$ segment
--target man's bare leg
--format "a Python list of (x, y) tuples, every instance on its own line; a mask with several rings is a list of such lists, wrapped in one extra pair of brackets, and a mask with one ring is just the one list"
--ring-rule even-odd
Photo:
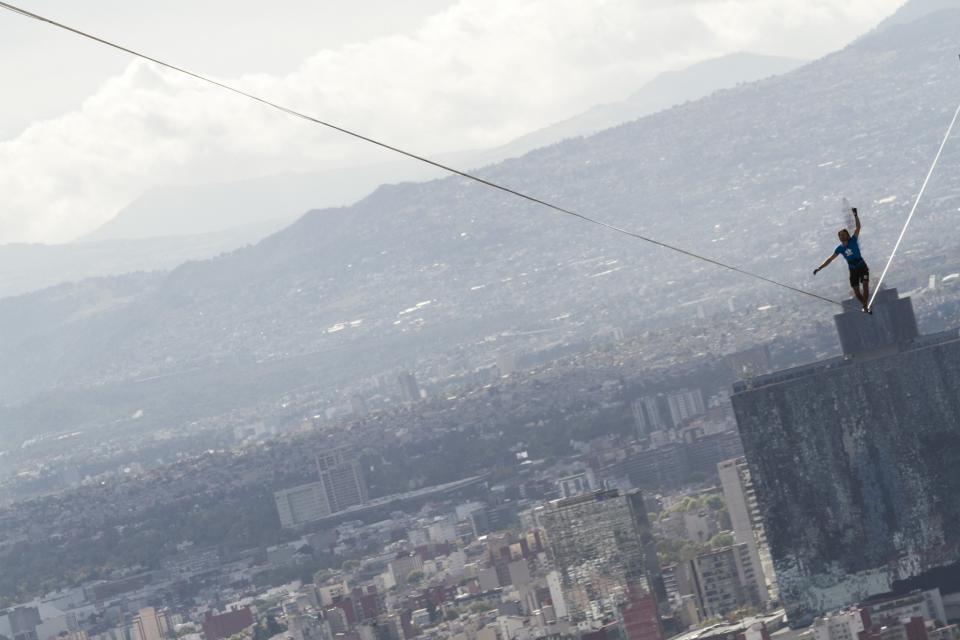
[(864, 311), (868, 310), (867, 309), (868, 299), (862, 294), (861, 294), (859, 286), (852, 288), (855, 296), (861, 304)]
[(868, 312), (870, 312), (869, 303), (870, 298), (869, 291), (869, 278), (864, 278), (862, 282), (863, 294), (863, 299), (864, 309)]

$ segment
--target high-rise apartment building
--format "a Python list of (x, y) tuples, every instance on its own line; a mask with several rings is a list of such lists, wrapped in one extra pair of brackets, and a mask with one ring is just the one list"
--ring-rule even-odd
[(759, 506), (747, 463), (744, 456), (719, 463), (717, 466), (727, 510), (730, 517), (736, 543), (745, 543), (750, 547), (753, 563), (759, 568), (765, 587), (771, 598), (776, 599), (776, 582), (772, 559), (767, 541)]
[(631, 408), (638, 437), (643, 438), (648, 437), (651, 433), (674, 429), (706, 411), (703, 395), (700, 389), (684, 389), (667, 394), (660, 394), (641, 397), (632, 401)]
[(359, 458), (354, 451), (348, 448), (340, 448), (318, 455), (316, 459), (317, 469), (324, 488), (331, 511), (335, 513), (350, 507), (365, 503), (368, 498), (367, 487)]
[(889, 289), (878, 292), (873, 315), (861, 314), (851, 302), (835, 319), (844, 356), (736, 383), (732, 400), (774, 564), (780, 597), (793, 627), (810, 623), (815, 616), (894, 589), (896, 582), (922, 576), (930, 587), (950, 588), (935, 582), (952, 571), (932, 571), (944, 567), (960, 567), (960, 382), (960, 336), (957, 331), (920, 337), (910, 302)]
[(350, 448), (339, 448), (318, 455), (315, 460), (319, 477), (319, 481), (276, 492), (275, 500), (282, 527), (287, 528), (318, 520), (356, 505), (364, 504), (368, 498), (367, 487), (359, 458)]
[(655, 542), (650, 530), (642, 495), (639, 491), (601, 490), (567, 499), (556, 500), (536, 510), (537, 519), (545, 534), (549, 555), (557, 572), (565, 606), (571, 620), (595, 629), (620, 618), (623, 607), (651, 592), (659, 603), (666, 603), (666, 598), (657, 560)]
[(631, 404), (637, 435), (641, 438), (648, 437), (652, 432), (663, 431), (674, 426), (668, 421), (669, 415), (669, 406), (663, 394), (656, 396), (647, 396), (635, 399)]
[(694, 417), (701, 415), (706, 411), (702, 393), (700, 389), (683, 390), (669, 394), (667, 401), (670, 413), (671, 420), (674, 425), (678, 425)]
[(689, 562), (689, 570), (698, 604), (703, 618), (722, 617), (728, 613), (744, 607), (760, 608), (767, 599), (766, 589), (759, 567), (755, 565), (750, 548), (745, 542), (731, 546), (712, 550), (699, 554)]

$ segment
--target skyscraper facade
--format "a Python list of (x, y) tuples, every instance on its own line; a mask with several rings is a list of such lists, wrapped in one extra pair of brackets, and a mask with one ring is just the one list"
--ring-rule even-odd
[(571, 498), (553, 501), (537, 510), (538, 522), (545, 532), (549, 554), (557, 572), (565, 606), (571, 620), (595, 628), (619, 619), (623, 607), (647, 594), (653, 594), (657, 602), (666, 602), (666, 596), (657, 561), (655, 543), (650, 530), (642, 495), (639, 491), (600, 490)]
[(740, 457), (722, 462), (717, 465), (725, 502), (731, 522), (736, 542), (748, 544), (754, 565), (760, 567), (760, 576), (770, 597), (777, 599), (775, 573), (761, 514), (746, 458)]
[(895, 290), (881, 290), (871, 317), (849, 308), (835, 318), (845, 356), (736, 383), (732, 400), (774, 563), (780, 595), (792, 625), (808, 624), (817, 615), (891, 590), (897, 580), (941, 575), (931, 570), (960, 562), (960, 398), (960, 336), (957, 331), (920, 337), (909, 299), (899, 299)]

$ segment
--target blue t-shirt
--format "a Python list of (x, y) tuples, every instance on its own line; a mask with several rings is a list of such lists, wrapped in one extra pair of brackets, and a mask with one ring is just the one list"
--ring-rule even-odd
[(851, 236), (845, 248), (843, 244), (837, 246), (835, 253), (843, 256), (847, 262), (850, 269), (856, 268), (862, 265), (863, 261), (861, 255), (857, 237)]

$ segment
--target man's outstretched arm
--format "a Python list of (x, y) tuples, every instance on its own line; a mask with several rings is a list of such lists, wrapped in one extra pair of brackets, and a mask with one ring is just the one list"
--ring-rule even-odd
[(853, 206), (852, 211), (855, 221), (855, 230), (852, 237), (858, 238), (861, 228), (861, 223), (858, 214), (857, 208)]
[[(819, 271), (823, 269), (827, 266), (836, 258), (837, 254), (835, 252), (827, 259), (817, 268), (813, 271), (815, 276)], [(858, 230), (859, 232), (859, 225)]]

